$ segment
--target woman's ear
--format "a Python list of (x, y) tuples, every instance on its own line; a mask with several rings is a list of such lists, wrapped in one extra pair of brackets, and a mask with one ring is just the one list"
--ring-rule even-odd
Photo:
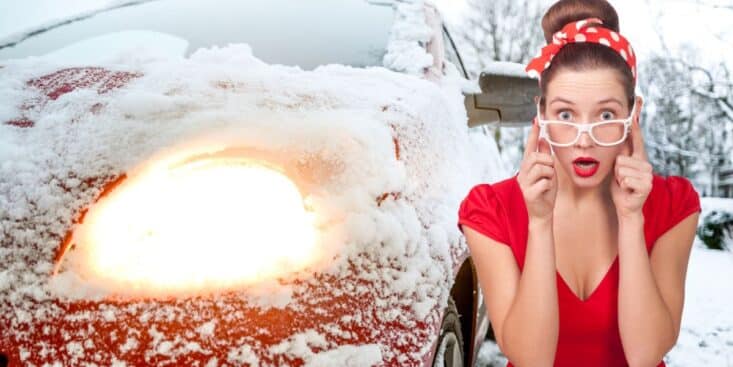
[(643, 105), (643, 98), (640, 96), (636, 96), (635, 98), (636, 106), (636, 110), (634, 119), (636, 119), (637, 123), (637, 125), (640, 121), (640, 118)]
[(534, 103), (537, 104), (539, 103), (540, 96), (534, 96)]

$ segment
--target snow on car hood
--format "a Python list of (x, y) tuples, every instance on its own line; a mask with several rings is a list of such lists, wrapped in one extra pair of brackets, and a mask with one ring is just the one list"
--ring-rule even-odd
[[(245, 45), (223, 49), (201, 50), (188, 59), (158, 61), (127, 70), (118, 65), (117, 70), (139, 75), (121, 89), (102, 94), (90, 89), (75, 89), (26, 113), (35, 126), (25, 129), (3, 124), (2, 205), (8, 209), (2, 228), (17, 246), (36, 246), (49, 260), (75, 215), (94, 201), (102, 187), (86, 188), (83, 180), (133, 175), (148, 162), (184, 151), (189, 155), (213, 153), (233, 148), (268, 152), (287, 161), (317, 167), (305, 199), (319, 216), (324, 263), (318, 269), (335, 265), (330, 259), (377, 251), (382, 257), (409, 258), (431, 255), (419, 252), (435, 222), (452, 223), (457, 196), (450, 197), (462, 140), (467, 138), (461, 91), (381, 68), (359, 69), (332, 64), (308, 73), (292, 67), (266, 65), (253, 57)], [(37, 76), (41, 65), (28, 67), (12, 63), (3, 70), (4, 86), (18, 85)], [(458, 242), (456, 231), (448, 224), (442, 232), (429, 235), (440, 239), (434, 254), (447, 255), (448, 244)], [(38, 265), (38, 273), (46, 276), (48, 265)], [(413, 275), (420, 274), (419, 267), (408, 268)], [(10, 263), (7, 273), (17, 269)], [(16, 270), (27, 272), (26, 265)]]
[[(261, 307), (297, 307), (291, 293), (307, 284), (313, 271), (338, 275), (355, 265), (366, 270), (358, 274), (366, 282), (381, 280), (389, 287), (378, 291), (383, 301), (377, 305), (385, 320), (404, 319), (394, 311), (408, 305), (412, 319), (423, 320), (437, 315), (439, 305), (445, 305), (453, 278), (452, 269), (457, 256), (467, 250), (455, 225), (458, 203), (472, 185), (491, 176), (491, 163), (498, 154), (486, 136), (472, 137), (468, 134), (460, 83), (447, 78), (436, 83), (379, 67), (363, 69), (339, 65), (326, 65), (311, 71), (262, 63), (245, 44), (223, 48), (200, 49), (188, 58), (145, 60), (137, 57), (104, 66), (106, 70), (126, 76), (129, 80), (122, 88), (82, 87), (47, 98), (26, 82), (58, 71), (67, 66), (42, 59), (8, 61), (0, 69), (0, 122), (13, 121), (22, 115), (33, 127), (0, 123), (0, 312), (14, 315), (10, 329), (18, 333), (30, 322), (58, 317), (89, 319), (102, 316), (91, 313), (63, 314), (57, 303), (127, 294), (127, 288), (86, 279), (67, 266), (56, 278), (50, 278), (55, 253), (80, 212), (94, 203), (105, 183), (123, 175), (133, 176), (155, 158), (174, 156), (178, 152), (214, 153), (233, 147), (266, 152), (290, 163), (316, 168), (304, 197), (318, 217), (320, 260), (305, 270), (291, 273), (286, 281), (243, 285), (237, 289), (251, 304)], [(121, 306), (136, 314), (155, 309), (155, 303), (140, 301)], [(201, 298), (188, 299), (167, 307), (180, 314)], [(83, 334), (71, 330), (70, 343), (83, 342)], [(168, 336), (168, 340), (181, 340), (181, 336)], [(390, 357), (388, 350), (382, 350), (384, 359)], [(420, 359), (423, 353), (408, 358)]]

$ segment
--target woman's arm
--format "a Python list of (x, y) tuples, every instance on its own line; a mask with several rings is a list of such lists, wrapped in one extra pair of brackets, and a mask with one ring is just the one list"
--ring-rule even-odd
[(631, 367), (656, 366), (675, 344), (679, 334), (684, 297), (684, 289), (687, 266), (699, 214), (692, 214), (665, 233), (655, 243), (651, 256), (647, 255), (643, 228), (644, 220), (642, 215), (619, 219), (619, 252), (620, 272), (618, 305), (620, 334), (627, 361)]
[(509, 246), (498, 242), (465, 226), (464, 230), (487, 306), (487, 310), (500, 349), (515, 366), (553, 366), (557, 345), (559, 325), (559, 314), (552, 220), (530, 220), (524, 272), (520, 272)]

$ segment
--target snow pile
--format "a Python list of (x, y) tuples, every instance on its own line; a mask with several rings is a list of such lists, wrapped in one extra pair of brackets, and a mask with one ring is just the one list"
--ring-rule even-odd
[(733, 277), (733, 253), (703, 248), (704, 244), (699, 243), (692, 250), (686, 284), (685, 304), (679, 338), (676, 345), (665, 357), (665, 361), (669, 367), (698, 366), (725, 366), (733, 364), (733, 299), (733, 285), (730, 281)]
[(381, 361), (381, 352), (378, 345), (371, 344), (355, 346), (353, 345), (342, 345), (334, 349), (318, 353), (312, 351), (311, 346), (317, 346), (324, 347), (328, 345), (324, 337), (313, 330), (307, 330), (306, 332), (294, 334), (289, 339), (269, 348), (273, 354), (282, 354), (296, 356), (303, 359), (306, 362), (305, 367), (366, 367), (373, 366)]
[(421, 77), (427, 68), (433, 65), (434, 57), (426, 52), (426, 47), (433, 35), (433, 31), (427, 22), (424, 13), (425, 3), (419, 0), (410, 2), (397, 2), (394, 25), (391, 31), (386, 54), (383, 62), (384, 66), (396, 71), (404, 72)]
[[(8, 61), (0, 71), (0, 121), (12, 121), (21, 115), (33, 123), (29, 128), (0, 123), (0, 312), (8, 326), (0, 333), (28, 350), (24, 358), (53, 355), (48, 346), (27, 340), (35, 325), (53, 322), (65, 334), (67, 364), (118, 358), (142, 347), (147, 364), (176, 356), (199, 355), (217, 365), (211, 349), (229, 346), (227, 360), (231, 363), (289, 364), (273, 355), (285, 353), (315, 365), (370, 365), (379, 360), (406, 365), (417, 365), (435, 338), (435, 325), (448, 298), (454, 261), (467, 250), (455, 225), (457, 205), (473, 184), (497, 178), (496, 148), (486, 136), (468, 136), (460, 83), (450, 79), (434, 82), (381, 68), (361, 69), (331, 64), (308, 72), (298, 68), (266, 64), (254, 57), (246, 44), (200, 50), (187, 58), (123, 59), (105, 66), (110, 72), (131, 76), (123, 87), (100, 92), (95, 86), (56, 91), (52, 99), (25, 83), (67, 66), (56, 60), (31, 59)], [(134, 288), (95, 281), (75, 261), (64, 261), (60, 274), (50, 282), (54, 256), (76, 217), (96, 200), (105, 184), (125, 174), (129, 181), (152, 165), (193, 156), (214, 155), (234, 152), (257, 152), (258, 156), (294, 172), (319, 234), (317, 261), (305, 270), (284, 274), (282, 278), (237, 288), (235, 294), (180, 298), (164, 304), (135, 298)], [(310, 318), (333, 315), (333, 296), (349, 300), (369, 300), (348, 309), (349, 317), (323, 320), (308, 338), (320, 340), (312, 350), (303, 349), (296, 333), (264, 344), (260, 338), (269, 332), (242, 323), (247, 316), (235, 301), (265, 309), (275, 307), (286, 313), (313, 312)], [(128, 329), (117, 337), (123, 348), (117, 351), (93, 347), (97, 321)], [(101, 304), (108, 311), (102, 313), (69, 307), (76, 299), (125, 298), (123, 303)], [(391, 47), (394, 64), (415, 72), (397, 50), (412, 52), (406, 44)], [(199, 327), (193, 332), (185, 327), (156, 329), (162, 322)], [(87, 243), (79, 243), (64, 258), (73, 260)], [(387, 324), (391, 327), (354, 331), (355, 326)], [(409, 4), (400, 4), (401, 12), (418, 11)], [(422, 37), (419, 24), (407, 34)], [(235, 331), (251, 333), (232, 340)], [(324, 284), (317, 274), (334, 281)], [(219, 310), (214, 317), (207, 311), (212, 308)], [(348, 339), (365, 341), (354, 346)]]

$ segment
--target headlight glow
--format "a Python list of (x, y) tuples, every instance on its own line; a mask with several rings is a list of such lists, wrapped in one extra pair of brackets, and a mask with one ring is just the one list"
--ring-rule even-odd
[(113, 288), (128, 289), (150, 293), (196, 292), (201, 290), (222, 289), (276, 278), (308, 266), (317, 258), (315, 247), (317, 241), (312, 212), (307, 211), (297, 186), (286, 176), (273, 168), (251, 162), (222, 159), (207, 159), (190, 162), (167, 169), (154, 169), (126, 181), (89, 209), (82, 225), (72, 234), (75, 247), (72, 265), (83, 277), (106, 283)]

